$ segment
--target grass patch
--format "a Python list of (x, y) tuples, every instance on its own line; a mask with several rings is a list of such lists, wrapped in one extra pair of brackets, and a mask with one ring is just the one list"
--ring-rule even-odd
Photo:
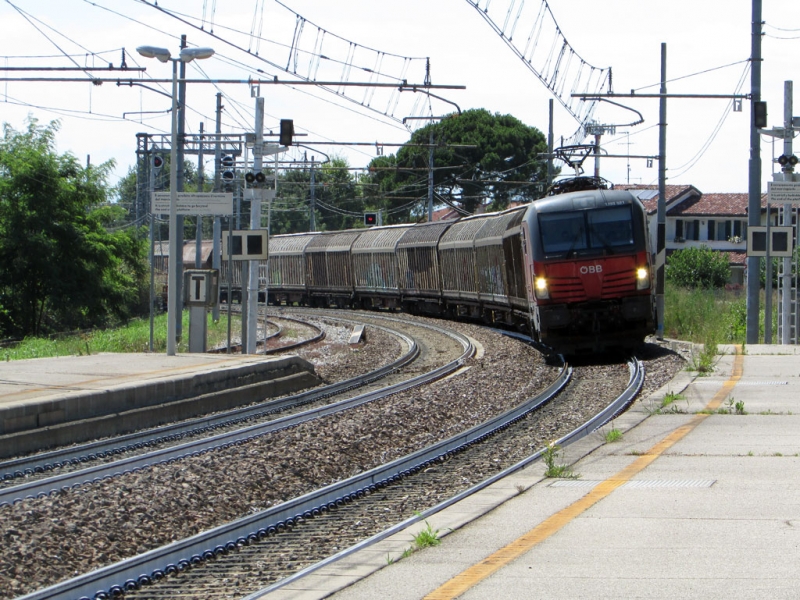
[[(425, 520), (425, 528), (413, 536), (413, 545), (405, 549), (400, 555), (400, 559), (406, 558), (415, 552), (424, 548), (441, 545), (441, 540), (439, 536), (440, 529), (433, 529), (429, 522)], [(394, 563), (394, 559), (389, 555), (387, 555), (387, 564), (390, 565)], [(416, 516), (421, 517), (420, 513), (414, 512)]]
[(606, 432), (604, 436), (606, 443), (613, 443), (618, 441), (623, 438), (623, 433), (619, 430), (613, 427), (612, 423), (612, 429)]
[(562, 464), (558, 464), (557, 461), (561, 448), (554, 441), (549, 443), (544, 450), (542, 455), (546, 465), (546, 469), (544, 475), (549, 478), (562, 478), (575, 479), (579, 477), (579, 474), (574, 473), (570, 465)]
[(413, 536), (414, 540), (414, 545), (417, 550), (442, 544), (439, 538), (439, 529), (434, 530), (428, 521), (424, 521), (426, 528), (420, 531)]
[[(14, 360), (63, 356), (78, 356), (108, 352), (117, 353), (149, 352), (150, 328), (149, 319), (144, 318), (131, 321), (124, 326), (112, 329), (96, 330), (52, 338), (29, 338), (2, 350), (5, 361)], [(210, 311), (207, 316), (207, 339), (209, 348), (225, 344), (227, 340), (227, 315), (221, 313), (219, 322), (214, 323)], [(166, 352), (167, 314), (160, 314), (155, 317), (153, 337), (154, 343), (154, 352)], [(182, 339), (177, 348), (178, 352), (188, 352), (189, 312), (184, 310), (182, 317)], [(232, 336), (238, 337), (241, 327), (241, 320), (233, 317), (232, 322)]]
[[(716, 344), (744, 344), (746, 340), (746, 295), (741, 291), (730, 291), (718, 289), (687, 289), (667, 284), (665, 291), (664, 328), (665, 336), (701, 344), (711, 344), (716, 352)], [(763, 317), (760, 321), (763, 327)]]

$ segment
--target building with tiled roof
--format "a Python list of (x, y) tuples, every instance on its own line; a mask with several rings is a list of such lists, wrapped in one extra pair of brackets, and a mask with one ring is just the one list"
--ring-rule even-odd
[[(667, 185), (665, 190), (666, 202), (666, 238), (665, 243), (667, 256), (676, 250), (692, 247), (706, 246), (714, 250), (727, 253), (732, 272), (731, 281), (735, 284), (744, 284), (749, 198), (747, 193), (703, 193), (693, 186)], [(648, 213), (648, 224), (653, 249), (656, 249), (658, 187), (653, 185), (618, 185), (615, 189), (627, 189), (642, 201)], [(766, 194), (761, 197), (762, 214), (760, 222), (765, 223), (766, 205)]]

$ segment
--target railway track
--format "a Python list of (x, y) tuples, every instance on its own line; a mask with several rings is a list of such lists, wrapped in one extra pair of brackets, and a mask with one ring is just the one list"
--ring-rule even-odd
[[(372, 501), (377, 499), (375, 494), (371, 492), (370, 486), (376, 486), (380, 478), (374, 481), (361, 490), (357, 489), (352, 492), (335, 488), (336, 496), (327, 500), (326, 504), (300, 510), (295, 504), (296, 500), (308, 496), (313, 488), (308, 488), (300, 493), (291, 494), (278, 502), (273, 502), (274, 506), (264, 511), (247, 510), (238, 514), (248, 514), (240, 520), (250, 520), (259, 512), (264, 512), (272, 514), (279, 509), (286, 509), (288, 513), (271, 525), (265, 524), (254, 529), (245, 535), (231, 536), (226, 541), (214, 544), (205, 544), (205, 548), (188, 554), (181, 552), (182, 557), (174, 556), (159, 567), (155, 567), (148, 571), (142, 564), (137, 565), (134, 571), (138, 568), (138, 572), (120, 580), (116, 577), (111, 578), (116, 581), (111, 583), (103, 590), (105, 594), (117, 593), (126, 586), (132, 589), (125, 593), (132, 594), (146, 594), (137, 597), (178, 597), (184, 593), (177, 589), (164, 593), (158, 591), (166, 584), (172, 585), (188, 578), (190, 573), (192, 578), (200, 577), (205, 583), (198, 584), (202, 587), (207, 585), (211, 591), (214, 585), (221, 585), (223, 589), (232, 581), (241, 579), (247, 581), (248, 586), (254, 582), (263, 587), (292, 576), (294, 572), (310, 566), (339, 552), (346, 546), (350, 546), (379, 533), (399, 521), (414, 517), (414, 512), (427, 510), (435, 498), (442, 502), (457, 494), (459, 490), (453, 491), (439, 492), (439, 483), (429, 483), (421, 487), (422, 491), (416, 495), (408, 493), (412, 481), (422, 481), (422, 477), (431, 477), (436, 473), (448, 479), (447, 473), (451, 472), (450, 466), (456, 465), (463, 452), (456, 452), (445, 450), (443, 454), (420, 470), (413, 466), (401, 469), (393, 485), (381, 489), (381, 497), (386, 496), (388, 504), (374, 505), (379, 507), (370, 509), (363, 514), (363, 518), (352, 520), (344, 519), (350, 526), (336, 525), (335, 513), (346, 515), (347, 511), (354, 510), (368, 500)], [(545, 415), (545, 421), (548, 411), (555, 411), (552, 424), (546, 427), (547, 434), (539, 434), (538, 442), (529, 437), (523, 448), (526, 457), (533, 454), (532, 449), (541, 447), (548, 441), (554, 439), (554, 431), (559, 428), (554, 423), (558, 421), (560, 427), (572, 424), (572, 429), (576, 429), (575, 419), (571, 408), (566, 413), (560, 409), (550, 408), (560, 404), (560, 399), (558, 403), (551, 403), (546, 407), (537, 411), (535, 415)], [(433, 386), (433, 397), (440, 396), (443, 392), (449, 396), (459, 389), (473, 389), (476, 385), (470, 382), (477, 374), (482, 377), (488, 373), (480, 373), (481, 363), (485, 363), (488, 368), (492, 361), (470, 359), (459, 368), (467, 374)], [(304, 468), (308, 464), (309, 474), (320, 469), (312, 466), (316, 456), (314, 452), (308, 453), (304, 450), (299, 449), (295, 451), (297, 459), (286, 461), (277, 455), (273, 458), (261, 458), (262, 464), (280, 466), (289, 475), (298, 468)], [(461, 491), (464, 490), (465, 482), (471, 484), (477, 482), (480, 477), (486, 478), (478, 472), (485, 469), (489, 476), (497, 473), (499, 466), (496, 457), (487, 461), (485, 468), (465, 470), (471, 463), (480, 464), (474, 457), (465, 462), (466, 467), (456, 468), (453, 472)], [(181, 473), (179, 479), (172, 479), (180, 490), (180, 482), (184, 481), (183, 485), (193, 480), (184, 478), (187, 468), (194, 470), (191, 464), (199, 460), (208, 461), (204, 456), (212, 457), (220, 452), (211, 452), (203, 455), (199, 458), (186, 457), (190, 464), (183, 468), (181, 461), (169, 461), (161, 467), (157, 467), (158, 473), (154, 474), (160, 479), (174, 471), (176, 477)], [(311, 431), (317, 421), (311, 421), (303, 425), (279, 431), (281, 437), (267, 443), (272, 447), (281, 439), (301, 440), (300, 433), (303, 437), (310, 435), (302, 431)], [(240, 440), (228, 446), (228, 450), (221, 451), (223, 455), (231, 457), (242, 457), (250, 452), (248, 448), (254, 442)], [(338, 431), (336, 423), (346, 423), (349, 428), (350, 423), (356, 422), (362, 417), (355, 415), (328, 423), (332, 417), (320, 419), (320, 431), (325, 431), (324, 436), (328, 437), (330, 427), (334, 428), (331, 433)], [(269, 552), (264, 556), (254, 559), (255, 563), (248, 568), (244, 556), (249, 552), (255, 552), (256, 545), (265, 548), (273, 548), (279, 558), (276, 563), (275, 557), (269, 559)], [(43, 504), (38, 500), (32, 500), (31, 508), (25, 509), (25, 504), (20, 505), (23, 512), (4, 513), (8, 516), (29, 514), (31, 509), (35, 513), (39, 512), (46, 506), (58, 506), (64, 502), (60, 499), (54, 504), (48, 500)], [(431, 386), (422, 386), (419, 392), (396, 393), (397, 397), (411, 397), (412, 404), (425, 398), (426, 405), (431, 395)], [(132, 480), (129, 476), (125, 478), (124, 489), (130, 487), (134, 481), (139, 481), (138, 486), (151, 480), (153, 476), (147, 474), (149, 469), (144, 469)], [(170, 577), (163, 579), (157, 586), (145, 586), (134, 592), (134, 588), (149, 580), (158, 579), (168, 572), (181, 572), (180, 577), (174, 578)], [(374, 462), (375, 465), (385, 465), (396, 461), (401, 454), (396, 451), (392, 451), (390, 446), (386, 446), (388, 460)], [(609, 375), (605, 374), (589, 385), (588, 395), (597, 396), (597, 389), (598, 382), (606, 382)], [(393, 415), (397, 409), (391, 408), (394, 400), (388, 405), (384, 399), (377, 407), (378, 414), (390, 410)], [(81, 596), (68, 593), (62, 596), (53, 596), (51, 589), (43, 595), (39, 596), (34, 593), (28, 597), (54, 597), (77, 598)], [(400, 436), (403, 440), (415, 438), (412, 427), (405, 433), (405, 426), (401, 425)], [(210, 583), (213, 579), (206, 579), (206, 575), (200, 575), (204, 573), (221, 573), (221, 584)], [(503, 432), (484, 439), (481, 444), (473, 444), (473, 447), (485, 447), (489, 439), (503, 439)], [(561, 397), (568, 397), (571, 389), (581, 386), (579, 376), (563, 393)], [(345, 465), (350, 461), (352, 449), (350, 449), (346, 458), (337, 459), (335, 454), (331, 456), (334, 462)], [(99, 492), (81, 492), (75, 501), (82, 497), (101, 498)], [(513, 452), (509, 453), (505, 448), (499, 454), (504, 461), (508, 457), (519, 457), (519, 453)], [(511, 363), (521, 368), (520, 373), (526, 372), (525, 365), (518, 362), (523, 359), (521, 355)], [(92, 598), (98, 590), (104, 589), (101, 584), (93, 590), (86, 591), (86, 597)], [(511, 352), (504, 348), (501, 354), (505, 356), (512, 356), (516, 357), (519, 352), (515, 350)], [(116, 484), (112, 482), (99, 486), (105, 489), (113, 490)], [(230, 569), (223, 565), (228, 564), (220, 559), (224, 556), (232, 560)], [(275, 475), (273, 469), (267, 469), (265, 473), (267, 480)], [(524, 379), (538, 378), (531, 370), (527, 375), (523, 375)], [(400, 504), (391, 509), (392, 498), (401, 500)], [(350, 433), (370, 439), (370, 434), (360, 434), (355, 430)], [(267, 574), (266, 578), (254, 576), (254, 572), (261, 572)], [(227, 463), (221, 462), (222, 456), (211, 461), (221, 465)], [(319, 549), (320, 554), (308, 555), (311, 549)], [(309, 544), (309, 538), (303, 535), (304, 531), (310, 532), (312, 543)], [(452, 385), (459, 382), (466, 383), (466, 388)], [(118, 510), (127, 511), (132, 509), (120, 505)], [(487, 351), (496, 349), (491, 342), (487, 347)], [(513, 369), (509, 369), (506, 379), (513, 376)], [(298, 559), (291, 559), (292, 565), (287, 566), (287, 560), (290, 556)], [(269, 565), (280, 564), (280, 569), (275, 570)], [(292, 531), (291, 535), (279, 534), (281, 529), (285, 529), (287, 534)], [(240, 474), (245, 479), (249, 476), (245, 470)], [(230, 597), (241, 597), (245, 592), (231, 595)], [(355, 521), (364, 525), (356, 527), (351, 526)], [(465, 406), (465, 411), (472, 411), (468, 402)], [(402, 454), (403, 458), (415, 454), (411, 452)], [(366, 459), (355, 459), (360, 463), (367, 464)], [(531, 420), (530, 416), (520, 420), (525, 423)], [(101, 568), (101, 572), (120, 563)], [(351, 539), (349, 536), (351, 532), (359, 537)], [(507, 427), (508, 430), (516, 430), (516, 425)], [(69, 496), (63, 496), (59, 493), (58, 497), (67, 500)], [(206, 597), (206, 592), (200, 592), (199, 597)], [(457, 430), (443, 427), (441, 431)], [(324, 515), (325, 519), (319, 519), (315, 515)], [(392, 475), (387, 474), (384, 479), (391, 479)], [(478, 335), (484, 345), (487, 341)], [(185, 593), (187, 597), (194, 593), (190, 591)], [(363, 408), (358, 408), (354, 411), (363, 412)], [(157, 551), (153, 550), (145, 554), (149, 555)], [(417, 471), (413, 477), (410, 476), (412, 471)], [(315, 533), (314, 527), (322, 528)], [(361, 406), (372, 406), (372, 402)], [(211, 529), (219, 531), (220, 527), (215, 527)], [(424, 420), (432, 417), (418, 417)], [(187, 513), (186, 518), (194, 519)], [(312, 440), (316, 438), (316, 434), (312, 434)], [(233, 467), (237, 472), (241, 467)], [(431, 494), (431, 489), (435, 489), (435, 494)], [(370, 472), (368, 468), (360, 470)], [(579, 366), (579, 373), (584, 369)], [(356, 440), (355, 447), (360, 446)], [(511, 437), (519, 437), (516, 433)], [(379, 448), (384, 447), (382, 441)], [(360, 490), (362, 498), (358, 498)], [(377, 318), (382, 315), (372, 315)], [(427, 346), (429, 353), (431, 345)], [(188, 536), (193, 539), (198, 536)], [(263, 538), (260, 543), (254, 543)], [(236, 566), (243, 561), (242, 566)], [(139, 579), (145, 574), (145, 579)], [(428, 513), (420, 512), (423, 516)], [(440, 419), (438, 415), (433, 419)], [(322, 423), (326, 423), (323, 430)], [(264, 459), (269, 462), (263, 464)], [(216, 560), (209, 560), (214, 556)], [(436, 411), (429, 413), (435, 415)], [(326, 469), (324, 465), (321, 472)], [(223, 477), (222, 480), (231, 479)], [(291, 542), (293, 535), (295, 541)], [(435, 349), (431, 354), (436, 354)], [(325, 453), (319, 456), (327, 456)], [(420, 399), (415, 402), (414, 398)], [(537, 417), (537, 422), (541, 420)]]
[[(414, 339), (403, 333), (378, 324), (372, 325), (401, 340), (404, 350), (401, 356), (384, 366), (354, 378), (291, 396), (143, 432), (0, 463), (5, 483), (26, 476), (26, 482), (0, 488), (0, 506), (38, 497), (44, 497), (149, 467), (240, 443), (313, 419), (338, 412), (439, 378), (457, 369), (475, 349), (467, 338), (429, 325), (424, 327), (449, 336), (460, 344), (464, 352), (455, 359), (415, 377), (399, 377), (397, 382), (381, 386), (372, 391), (336, 400), (352, 390), (358, 390), (397, 372), (417, 359), (421, 350)], [(299, 413), (300, 407), (314, 406)]]
[[(277, 580), (286, 583), (305, 564), (309, 570), (316, 568), (349, 538), (331, 531), (342, 529), (341, 523), (372, 523), (379, 531), (357, 531), (362, 539), (390, 534), (385, 517), (388, 511), (396, 521), (396, 511), (388, 507), (402, 500), (407, 504), (411, 494), (431, 489), (430, 478), (449, 470), (459, 461), (464, 465), (474, 464), (476, 452), (485, 452), (490, 440), (501, 440), (502, 432), (527, 421), (526, 415), (565, 387), (569, 370), (565, 369), (558, 381), (530, 402), (460, 435), (358, 476), (298, 498), (258, 515), (253, 515), (212, 531), (109, 567), (89, 576), (92, 580), (65, 582), (72, 589), (59, 591), (51, 587), (27, 598), (50, 598), (105, 597), (94, 593), (101, 588), (110, 597), (124, 590), (133, 597), (163, 598), (181, 595), (203, 597), (217, 587), (230, 589), (231, 577), (248, 581), (258, 580), (264, 585)], [(632, 374), (626, 392), (608, 409), (572, 432), (570, 436), (575, 437), (597, 425), (630, 400), (641, 382), (642, 373)], [(466, 491), (461, 477), (460, 492), (446, 491), (445, 504), (490, 482), (490, 478)], [(528, 457), (508, 468), (519, 468), (537, 457), (528, 452)], [(307, 556), (309, 547), (318, 548), (328, 556)], [(327, 539), (337, 546), (314, 543), (309, 546), (308, 539)], [(286, 567), (285, 556), (297, 556), (298, 560)], [(441, 508), (444, 503), (420, 513), (422, 517)], [(497, 476), (497, 464), (491, 460), (488, 469)], [(179, 577), (161, 577), (180, 573)], [(81, 592), (74, 585), (84, 585)], [(209, 580), (209, 572), (217, 575)]]

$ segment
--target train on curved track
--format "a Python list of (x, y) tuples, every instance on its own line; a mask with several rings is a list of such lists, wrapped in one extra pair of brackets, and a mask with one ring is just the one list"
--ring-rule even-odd
[[(595, 353), (614, 348), (632, 349), (656, 330), (652, 259), (645, 210), (640, 201), (629, 192), (610, 189), (591, 189), (552, 196), (500, 212), (472, 216), (454, 220), (328, 232), (315, 232), (271, 236), (269, 244), (269, 260), (260, 263), (260, 279), (266, 279), (267, 301), (274, 305), (403, 310), (409, 313), (472, 320), (525, 331), (546, 346), (565, 354)], [(219, 285), (223, 302), (231, 289), (232, 300), (242, 299), (236, 276), (231, 287), (227, 287), (227, 266), (224, 262)]]

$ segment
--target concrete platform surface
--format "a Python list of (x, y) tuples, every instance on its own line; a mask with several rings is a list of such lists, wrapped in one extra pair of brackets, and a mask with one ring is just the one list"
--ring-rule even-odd
[(168, 356), (164, 353), (102, 353), (90, 355), (47, 358), (0, 362), (0, 406), (7, 407), (20, 404), (44, 402), (51, 399), (80, 394), (90, 391), (104, 390), (132, 385), (138, 385), (145, 381), (166, 380), (246, 365), (257, 365), (276, 359), (259, 355), (184, 353)]
[[(800, 594), (800, 363), (796, 347), (750, 346), (737, 358), (732, 347), (724, 347), (711, 376), (697, 378), (684, 371), (650, 398), (641, 399), (612, 425), (624, 433), (618, 442), (605, 443), (602, 430), (565, 449), (560, 461), (573, 463), (578, 479), (547, 479), (539, 462), (463, 501), (426, 519), (442, 536), (441, 545), (424, 549), (401, 559), (402, 552), (413, 545), (413, 534), (426, 527), (423, 522), (269, 595), (276, 599), (308, 599), (330, 597), (336, 600), (384, 599), (503, 598), (521, 599), (628, 598), (668, 599), (683, 598), (799, 598)], [(669, 391), (682, 397), (666, 409), (655, 411)]]
[(57, 445), (79, 442), (94, 436), (112, 435), (241, 405), (310, 388), (320, 384), (312, 364), (298, 356), (230, 355), (194, 353), (170, 356), (152, 353), (102, 354), (0, 362), (0, 458)]

